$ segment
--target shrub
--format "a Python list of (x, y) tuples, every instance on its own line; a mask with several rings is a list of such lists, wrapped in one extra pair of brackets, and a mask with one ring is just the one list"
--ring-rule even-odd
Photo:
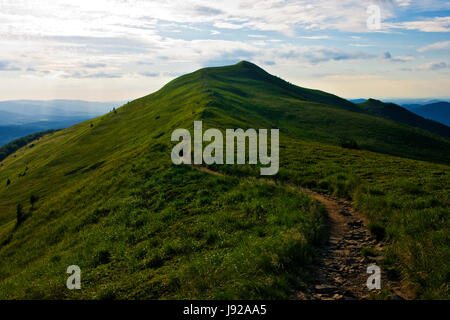
[(372, 235), (374, 235), (377, 241), (379, 241), (383, 240), (386, 234), (386, 231), (384, 227), (377, 223), (369, 223), (368, 228)]
[(97, 252), (94, 257), (94, 265), (96, 266), (109, 263), (111, 259), (111, 255), (109, 251), (105, 249), (102, 249)]
[(23, 222), (25, 220), (25, 216), (23, 212), (23, 208), (21, 203), (18, 203), (16, 209), (16, 227), (20, 226)]
[(219, 234), (215, 230), (211, 230), (207, 232), (206, 237), (206, 242), (208, 245), (212, 245), (216, 243), (216, 242), (220, 240)]
[(350, 138), (345, 138), (341, 137), (340, 140), (340, 146), (343, 148), (351, 149), (355, 149), (355, 150), (359, 149), (359, 147), (356, 141)]
[(157, 268), (161, 267), (164, 263), (164, 258), (162, 257), (160, 252), (154, 252), (154, 253), (150, 255), (150, 257), (143, 261), (146, 268)]
[(364, 247), (360, 249), (361, 256), (366, 257), (370, 256), (373, 257), (378, 256), (378, 253), (372, 248), (368, 247)]
[(34, 209), (34, 205), (38, 200), (38, 196), (37, 196), (33, 194), (31, 194), (30, 199), (31, 209)]

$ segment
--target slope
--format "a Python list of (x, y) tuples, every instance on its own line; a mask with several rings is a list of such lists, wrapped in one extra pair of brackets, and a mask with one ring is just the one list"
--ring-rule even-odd
[(88, 117), (82, 118), (78, 118), (74, 117), (68, 120), (49, 121), (45, 121), (33, 122), (24, 124), (16, 125), (5, 125), (0, 126), (0, 147), (8, 143), (13, 142), (13, 140), (22, 138), (23, 137), (32, 134), (47, 130), (55, 130), (68, 127), (83, 121), (90, 119)]
[[(45, 131), (42, 131), (28, 135), (24, 136), (21, 138), (12, 141), (5, 145), (0, 147), (0, 161), (1, 161), (11, 154), (13, 153), (30, 142), (37, 140), (41, 137), (50, 133), (57, 131), (58, 130), (49, 130)], [(28, 147), (32, 147), (35, 145), (33, 144), (32, 144)], [(1, 133), (1, 128), (0, 131)]]
[[(301, 266), (311, 261), (313, 244), (321, 237), (323, 208), (300, 192), (247, 179), (213, 177), (184, 166), (178, 167), (171, 165), (169, 144), (171, 131), (178, 127), (189, 127), (211, 100), (194, 76), (184, 76), (182, 87), (175, 81), (159, 92), (128, 104), (104, 116), (43, 137), (31, 148), (25, 147), (3, 161), (0, 170), (1, 181), (9, 177), (11, 185), (0, 185), (0, 298), (7, 298), (203, 298), (281, 298), (286, 297), (292, 285), (303, 279)], [(70, 291), (65, 288), (66, 267), (73, 264), (79, 265), (83, 273), (83, 291)], [(23, 205), (25, 221), (16, 224), (15, 213), (18, 202)], [(39, 199), (31, 205), (30, 194)]]
[(366, 101), (357, 105), (366, 113), (409, 125), (415, 127), (435, 133), (448, 138), (450, 137), (450, 127), (438, 122), (432, 120), (428, 120), (419, 115), (397, 105), (392, 103), (384, 103), (378, 100), (373, 99), (369, 99)]
[[(305, 286), (304, 267), (312, 262), (314, 249), (324, 235), (324, 208), (302, 193), (283, 184), (287, 182), (354, 199), (393, 243), (393, 253), (404, 278), (417, 280), (419, 294), (440, 297), (447, 295), (447, 289), (436, 284), (445, 276), (447, 266), (437, 262), (446, 254), (444, 236), (449, 224), (443, 212), (448, 206), (448, 166), (394, 157), (362, 150), (348, 150), (335, 146), (338, 135), (344, 134), (357, 139), (360, 146), (394, 154), (404, 152), (411, 157), (420, 157), (443, 162), (448, 161), (447, 140), (423, 131), (380, 118), (347, 110), (344, 102), (332, 95), (300, 88), (295, 89), (247, 62), (233, 66), (203, 69), (176, 79), (157, 92), (124, 105), (116, 111), (43, 137), (30, 148), (26, 145), (0, 163), (0, 210), (0, 298), (286, 298), (292, 287)], [(175, 128), (192, 128), (193, 120), (203, 119), (205, 127), (232, 128), (260, 128), (279, 127), (281, 131), (281, 168), (277, 177), (279, 184), (257, 180), (258, 170), (251, 166), (217, 166), (231, 174), (223, 177), (215, 177), (187, 166), (173, 166), (170, 160), (170, 135)], [(83, 273), (83, 290), (76, 292), (65, 289), (66, 267), (73, 264), (79, 265)], [(25, 220), (16, 223), (16, 210), (20, 202)], [(420, 213), (420, 207), (429, 211), (426, 219)], [(416, 149), (402, 145), (404, 139)], [(410, 254), (413, 249), (421, 254)]]
[[(342, 138), (355, 140), (361, 149), (418, 159), (446, 163), (450, 161), (450, 147), (449, 140), (429, 132), (400, 123), (366, 114), (358, 106), (339, 98), (319, 91), (300, 88), (289, 84), (280, 79), (270, 75), (258, 67), (248, 62), (242, 62), (234, 66), (202, 69), (191, 75), (201, 79), (204, 87), (211, 100), (203, 114), (203, 118), (211, 120), (215, 126), (224, 128), (239, 127), (278, 127), (283, 133), (293, 137), (339, 145)], [(322, 103), (326, 95), (326, 104)], [(429, 120), (422, 119), (425, 124)]]
[(450, 103), (446, 102), (438, 102), (435, 103), (419, 106), (410, 110), (413, 112), (425, 118), (440, 122), (450, 127)]

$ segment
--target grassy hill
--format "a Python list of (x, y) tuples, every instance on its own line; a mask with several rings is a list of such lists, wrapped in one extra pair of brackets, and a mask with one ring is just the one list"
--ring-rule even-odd
[[(56, 130), (45, 130), (47, 131), (42, 131), (24, 136), (21, 138), (14, 140), (9, 143), (5, 145), (0, 147), (0, 161), (1, 161), (11, 154), (12, 154), (19, 149), (24, 146), (29, 144), (31, 142), (39, 139), (43, 136), (58, 131)], [(34, 147), (34, 143), (28, 146), (30, 147)]]
[(392, 120), (435, 133), (448, 138), (450, 137), (450, 127), (441, 123), (432, 120), (428, 120), (419, 115), (397, 105), (392, 103), (386, 103), (373, 99), (369, 99), (366, 101), (357, 105), (365, 112), (369, 114)]
[[(12, 154), (0, 163), (0, 298), (287, 298), (294, 287), (300, 287), (308, 281), (304, 268), (313, 261), (315, 249), (325, 233), (323, 207), (290, 185), (296, 184), (350, 198), (369, 216), (376, 230), (385, 230), (386, 238), (391, 244), (386, 267), (392, 268), (413, 285), (419, 297), (448, 297), (449, 251), (448, 226), (450, 141), (430, 132), (363, 113), (352, 103), (324, 92), (297, 87), (267, 73), (251, 63), (242, 62), (233, 66), (203, 69), (177, 78), (155, 93), (126, 104), (114, 112), (45, 136)], [(280, 128), (280, 171), (275, 180), (259, 178), (259, 172), (255, 166), (215, 166), (226, 176), (217, 176), (202, 172), (191, 166), (174, 166), (170, 159), (170, 135), (175, 128), (192, 128), (194, 120), (203, 120), (205, 128)], [(73, 264), (80, 265), (82, 272), (82, 291), (70, 291), (65, 288), (66, 267)], [(342, 149), (339, 145), (341, 137), (355, 140), (361, 150)], [(19, 202), (24, 220), (17, 224), (16, 215)], [(398, 156), (431, 161), (426, 162), (402, 158)]]
[(425, 118), (434, 120), (442, 123), (448, 126), (450, 125), (450, 102), (437, 102), (434, 103), (418, 106), (412, 109), (413, 112)]

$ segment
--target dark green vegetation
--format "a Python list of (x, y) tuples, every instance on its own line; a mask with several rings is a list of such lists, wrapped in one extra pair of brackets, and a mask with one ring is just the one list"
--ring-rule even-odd
[(365, 112), (377, 116), (392, 120), (435, 133), (444, 136), (448, 138), (450, 137), (450, 127), (447, 126), (435, 121), (431, 120), (427, 120), (418, 115), (403, 108), (395, 104), (391, 103), (384, 103), (378, 100), (371, 99), (357, 105)]
[[(324, 235), (322, 206), (299, 192), (296, 184), (351, 199), (370, 219), (372, 232), (389, 242), (385, 267), (409, 281), (419, 298), (449, 298), (449, 183), (450, 141), (433, 133), (362, 112), (359, 107), (328, 93), (296, 87), (268, 74), (253, 64), (242, 62), (234, 66), (203, 69), (176, 79), (157, 92), (129, 103), (113, 112), (44, 137), (3, 160), (0, 171), (0, 249), (0, 298), (288, 298), (292, 289), (303, 285), (308, 280), (303, 267), (311, 263), (317, 243)], [(170, 135), (175, 128), (192, 128), (194, 120), (202, 119), (205, 128), (280, 128), (280, 170), (277, 176), (260, 179), (257, 166), (212, 166), (212, 170), (224, 172), (224, 177), (202, 172), (191, 166), (173, 166), (170, 159)], [(70, 291), (65, 288), (66, 267), (73, 264), (80, 265), (82, 272), (82, 291)], [(28, 217), (16, 226), (16, 210), (19, 203)], [(343, 148), (342, 141), (351, 143)]]
[[(5, 158), (19, 149), (33, 141), (38, 139), (45, 135), (55, 132), (59, 130), (45, 130), (47, 131), (43, 131), (28, 135), (21, 138), (15, 140), (1, 147), (0, 148), (0, 161), (4, 160)], [(28, 146), (32, 148), (32, 145)]]

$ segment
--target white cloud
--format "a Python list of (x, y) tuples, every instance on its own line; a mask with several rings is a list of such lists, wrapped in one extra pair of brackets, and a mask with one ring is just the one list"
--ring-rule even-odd
[[(101, 78), (98, 85), (104, 91), (103, 84), (116, 85), (122, 79), (140, 79), (141, 82), (129, 82), (129, 91), (132, 84), (148, 90), (142, 79), (156, 87), (172, 75), (194, 70), (210, 62), (218, 63), (246, 58), (276, 68), (282, 63), (320, 68), (320, 63), (330, 67), (337, 65), (345, 65), (345, 61), (378, 59), (391, 43), (386, 43), (386, 48), (373, 52), (336, 48), (326, 40), (336, 36), (334, 30), (349, 32), (344, 37), (358, 43), (349, 45), (362, 47), (372, 42), (361, 34), (369, 32), (366, 25), (367, 15), (366, 9), (369, 4), (378, 4), (382, 7), (383, 31), (407, 29), (411, 30), (449, 32), (449, 17), (442, 17), (403, 22), (395, 20), (397, 10), (414, 10), (420, 6), (422, 10), (438, 10), (449, 7), (449, 1), (425, 0), (420, 2), (405, 0), (266, 0), (232, 0), (222, 1), (200, 0), (78, 0), (48, 0), (41, 2), (30, 0), (0, 0), (0, 69), (7, 72), (0, 72), (0, 89), (10, 82), (11, 71), (17, 72), (17, 83), (24, 79), (53, 79), (69, 86), (70, 81), (75, 81), (80, 89), (85, 82), (91, 84)], [(448, 40), (420, 48), (419, 52), (448, 48)], [(300, 39), (317, 40), (323, 46), (299, 46)], [(410, 61), (412, 56), (392, 56), (390, 61)], [(10, 89), (4, 89), (1, 93), (9, 93)]]
[(214, 27), (224, 29), (239, 29), (243, 28), (243, 25), (236, 24), (224, 22), (216, 22), (215, 24), (214, 22)]
[(18, 66), (14, 66), (10, 61), (1, 61), (0, 59), (0, 71), (17, 71), (21, 69), (17, 67)]
[(374, 45), (368, 44), (362, 44), (356, 43), (353, 43), (349, 44), (349, 46), (356, 47), (369, 47)]
[(450, 69), (450, 64), (442, 61), (440, 62), (431, 62), (417, 66), (413, 67), (409, 67), (400, 69), (401, 71), (405, 71), (409, 72), (414, 71), (436, 71)]
[(437, 42), (420, 48), (416, 51), (423, 52), (433, 50), (437, 50), (446, 49), (450, 48), (450, 41), (444, 41), (440, 42)]
[(395, 0), (395, 1), (399, 6), (406, 7), (410, 5), (411, 4), (411, 0)]
[(439, 70), (448, 69), (450, 66), (450, 65), (445, 62), (431, 62), (426, 64), (425, 64), (418, 67), (419, 70), (430, 70), (435, 71)]
[[(329, 29), (357, 32), (367, 32), (366, 21), (368, 17), (366, 10), (367, 6), (374, 3), (381, 5), (383, 22), (395, 17), (396, 8), (416, 6), (409, 0), (384, 1), (380, 0), (322, 0), (318, 1), (300, 0), (273, 0), (269, 1), (249, 0), (232, 0), (217, 2), (206, 0), (154, 0), (150, 1), (138, 0), (81, 0), (77, 1), (61, 0), (47, 0), (42, 3), (31, 0), (0, 1), (0, 35), (12, 37), (70, 36), (111, 37), (132, 37), (142, 39), (157, 38), (159, 26), (190, 27), (186, 24), (209, 23), (221, 29), (240, 29), (244, 27), (254, 30), (267, 31), (278, 31), (292, 36), (297, 28), (320, 30)], [(440, 17), (427, 20), (382, 24), (386, 27), (439, 32), (448, 31), (450, 17)], [(448, 7), (447, 3), (435, 0), (427, 0), (427, 6), (431, 8)]]
[(300, 38), (305, 39), (314, 40), (318, 40), (329, 39), (330, 37), (326, 35), (321, 35), (323, 36), (300, 36)]
[(450, 32), (450, 17), (436, 17), (432, 19), (413, 21), (393, 23), (386, 24), (386, 26), (390, 28), (397, 29), (416, 30), (424, 32)]
[(363, 60), (376, 58), (376, 55), (367, 53), (360, 51), (350, 51), (332, 47), (316, 46), (303, 46), (283, 45), (279, 49), (275, 49), (271, 52), (272, 56), (284, 59), (305, 62), (314, 65), (321, 63), (332, 61)]
[(384, 52), (381, 58), (386, 61), (397, 62), (405, 62), (414, 60), (414, 57), (412, 56), (392, 56), (390, 52), (388, 51), (386, 52)]

